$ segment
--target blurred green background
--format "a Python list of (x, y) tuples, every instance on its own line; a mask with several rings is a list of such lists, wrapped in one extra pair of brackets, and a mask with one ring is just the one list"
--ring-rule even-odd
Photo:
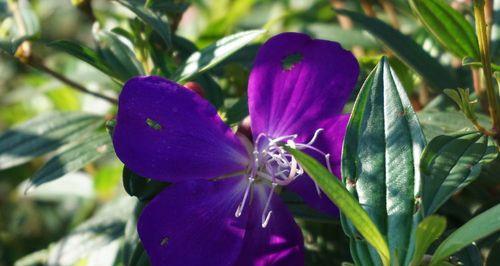
[[(411, 38), (448, 70), (459, 87), (472, 87), (472, 77), (467, 68), (461, 66), (461, 59), (454, 56), (426, 31), (412, 13), (406, 1), (400, 0), (331, 1), (301, 0), (214, 0), (186, 1), (156, 1), (169, 7), (172, 30), (202, 48), (232, 33), (251, 29), (264, 28), (269, 31), (254, 44), (250, 44), (209, 71), (211, 85), (220, 88), (221, 112), (229, 124), (236, 125), (247, 115), (246, 102), (246, 84), (252, 61), (260, 42), (277, 33), (285, 31), (303, 32), (315, 37), (340, 42), (344, 48), (352, 50), (360, 62), (362, 70), (357, 88), (382, 55), (386, 54), (408, 92), (415, 108), (419, 113), (427, 138), (472, 126), (456, 109), (443, 114), (425, 108), (442, 101), (419, 73), (402, 62), (394, 51), (374, 35), (345, 16), (338, 16), (333, 8), (344, 8), (385, 21), (387, 25)], [(61, 145), (49, 153), (31, 158), (19, 165), (0, 170), (0, 266), (20, 265), (122, 265), (116, 258), (134, 253), (126, 248), (127, 235), (134, 231), (129, 219), (134, 211), (135, 200), (127, 195), (123, 187), (122, 172), (123, 166), (112, 153), (107, 151), (78, 171), (68, 170), (65, 176), (26, 191), (27, 181), (54, 155), (69, 147)], [(54, 40), (70, 40), (92, 48), (96, 46), (95, 32), (104, 29), (110, 30), (119, 27), (129, 30), (134, 28), (134, 14), (114, 1), (94, 0), (90, 10), (87, 1), (69, 0), (35, 0), (18, 2), (31, 7), (37, 40), (31, 42), (30, 53), (40, 59), (44, 65), (91, 91), (116, 98), (121, 88), (120, 84), (90, 65), (48, 45)], [(89, 125), (104, 133), (104, 121), (113, 118), (115, 107), (108, 102), (77, 90), (46, 73), (26, 65), (7, 53), (0, 53), (0, 133), (35, 117), (56, 112), (76, 111), (96, 115), (98, 123)], [(287, 201), (304, 231), (307, 251), (307, 265), (339, 265), (344, 261), (351, 261), (347, 241), (338, 222), (325, 219), (307, 209), (290, 194)], [(497, 164), (483, 171), (481, 178), (447, 203), (439, 212), (448, 218), (449, 230), (462, 224), (476, 214), (499, 202), (500, 186), (496, 179), (500, 170)], [(465, 259), (479, 255), (500, 254), (498, 233), (478, 243), (482, 253), (474, 246), (464, 252)], [(8, 1), (0, 1), (0, 37), (7, 36), (15, 23), (15, 19), (10, 16)], [(466, 1), (447, 1), (470, 21), (471, 17), (470, 3)], [(500, 265), (499, 259), (489, 256), (487, 265)], [(165, 63), (167, 68), (178, 64), (174, 56)], [(84, 139), (84, 133), (77, 133), (74, 139)]]

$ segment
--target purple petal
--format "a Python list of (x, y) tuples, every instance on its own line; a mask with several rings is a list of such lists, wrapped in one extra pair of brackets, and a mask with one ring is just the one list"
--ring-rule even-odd
[(237, 219), (234, 214), (245, 190), (245, 182), (240, 178), (229, 178), (218, 181), (199, 180), (176, 183), (168, 187), (154, 198), (144, 209), (138, 221), (138, 232), (144, 247), (148, 254), (152, 265), (157, 266), (167, 265), (171, 266), (234, 265), (241, 251), (244, 241), (245, 228), (248, 214), (244, 212)]
[[(277, 137), (292, 134), (299, 134), (298, 141), (304, 141), (312, 136), (314, 132), (324, 120), (341, 113), (342, 109), (353, 89), (359, 73), (359, 66), (352, 53), (343, 49), (338, 43), (324, 40), (314, 40), (305, 34), (295, 33), (284, 33), (276, 36), (267, 41), (259, 50), (249, 81), (249, 109), (252, 122), (252, 130), (255, 138), (261, 133), (265, 133), (272, 137)], [(302, 59), (294, 64), (283, 65), (284, 60), (289, 62), (298, 57)]]
[(265, 228), (262, 228), (262, 215), (267, 197), (270, 191), (269, 188), (262, 188), (263, 185), (259, 185), (260, 189), (256, 186), (254, 196), (250, 206), (251, 211), (246, 230), (244, 244), (241, 255), (238, 260), (234, 265), (243, 266), (265, 266), (269, 265), (276, 266), (295, 266), (304, 265), (303, 240), (301, 231), (286, 206), (281, 200), (277, 194), (273, 195), (270, 205), (270, 210), (272, 210), (272, 214), (268, 224)]
[(243, 170), (248, 160), (246, 150), (227, 125), (221, 120), (213, 106), (195, 93), (171, 81), (158, 77), (151, 76), (133, 78), (126, 83), (120, 96), (118, 109), (117, 122), (113, 137), (114, 146), (117, 155), (124, 164), (137, 174), (150, 178), (172, 182), (182, 181), (188, 179), (213, 178)]
[[(333, 174), (340, 179), (341, 175), (340, 166), (341, 168), (341, 162), (342, 146), (347, 124), (349, 119), (349, 114), (336, 116), (322, 124), (322, 126), (325, 130), (320, 134), (314, 146), (319, 149), (330, 153), (330, 162)], [(298, 194), (299, 194), (308, 205), (322, 212), (335, 216), (339, 215), (338, 209), (323, 192), (318, 194), (314, 181), (308, 175), (302, 175), (295, 180), (286, 188)], [(324, 157), (320, 157), (315, 154), (310, 152), (318, 161), (324, 163)]]

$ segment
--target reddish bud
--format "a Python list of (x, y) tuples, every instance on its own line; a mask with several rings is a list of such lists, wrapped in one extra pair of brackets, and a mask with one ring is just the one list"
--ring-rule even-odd
[(185, 83), (184, 86), (185, 87), (190, 90), (198, 94), (199, 96), (204, 97), (205, 97), (205, 92), (202, 86), (199, 84), (195, 82), (190, 81), (190, 82)]

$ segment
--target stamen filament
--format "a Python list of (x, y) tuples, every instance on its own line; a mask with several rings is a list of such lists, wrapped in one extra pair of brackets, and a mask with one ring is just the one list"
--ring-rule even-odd
[(245, 189), (245, 192), (242, 201), (239, 205), (235, 213), (235, 217), (240, 217), (242, 213), (243, 209), (246, 204), (247, 199), (252, 185), (255, 179), (253, 177), (249, 177), (248, 179), (248, 183)]
[(263, 213), (262, 214), (261, 220), (262, 224), (261, 223), (262, 228), (264, 228), (268, 225), (270, 218), (272, 214), (272, 210), (268, 211), (270, 203), (271, 200), (274, 193), (275, 189), (278, 184), (273, 182), (272, 185), (271, 191), (266, 202)]

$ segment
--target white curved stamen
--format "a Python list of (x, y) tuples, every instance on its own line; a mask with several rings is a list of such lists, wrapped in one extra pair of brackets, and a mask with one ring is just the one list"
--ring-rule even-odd
[(243, 209), (246, 204), (247, 199), (252, 185), (255, 179), (251, 177), (248, 178), (248, 183), (245, 189), (245, 192), (242, 201), (238, 206), (238, 207), (235, 213), (235, 217), (240, 217), (242, 213)]
[[(292, 155), (286, 151), (283, 146), (284, 142), (289, 147), (300, 150), (310, 150), (315, 152), (324, 157), (326, 166), (331, 173), (332, 171), (330, 160), (330, 155), (313, 146), (318, 139), (320, 133), (325, 130), (319, 128), (314, 133), (311, 139), (306, 143), (296, 143), (297, 134), (288, 135), (272, 138), (261, 132), (255, 140), (254, 147), (251, 155), (254, 159), (247, 168), (248, 183), (242, 201), (238, 207), (235, 214), (236, 218), (240, 216), (246, 204), (251, 187), (256, 181), (265, 180), (269, 181), (273, 187), (268, 197), (261, 217), (262, 227), (265, 228), (269, 222), (272, 212), (269, 207), (272, 197), (277, 186), (285, 186), (289, 184), (298, 177), (304, 174), (304, 170)], [(321, 190), (315, 181), (315, 186), (318, 196), (321, 196)]]
[(268, 197), (265, 205), (264, 210), (261, 217), (261, 224), (262, 228), (264, 228), (268, 225), (270, 218), (272, 214), (272, 210), (270, 210), (268, 211), (270, 203), (271, 200), (274, 193), (275, 189), (278, 184), (276, 183), (272, 183), (272, 186), (271, 191)]

